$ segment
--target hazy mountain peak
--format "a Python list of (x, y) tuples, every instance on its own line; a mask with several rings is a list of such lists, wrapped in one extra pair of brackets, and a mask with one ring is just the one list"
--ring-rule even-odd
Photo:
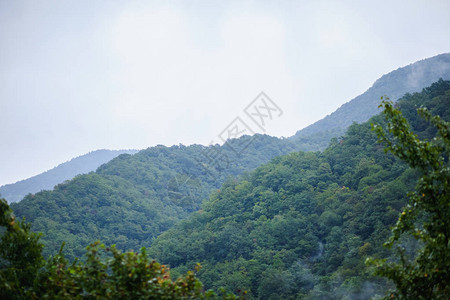
[(299, 140), (302, 150), (321, 150), (325, 148), (332, 137), (338, 137), (344, 134), (348, 126), (355, 122), (359, 123), (367, 121), (371, 117), (379, 113), (378, 106), (381, 96), (387, 95), (391, 100), (395, 101), (407, 93), (419, 92), (425, 87), (430, 85), (440, 79), (450, 80), (450, 53), (445, 53), (433, 57), (421, 60), (406, 66), (397, 69), (381, 77), (364, 93), (344, 104), (334, 112), (320, 120), (297, 132), (291, 139)]

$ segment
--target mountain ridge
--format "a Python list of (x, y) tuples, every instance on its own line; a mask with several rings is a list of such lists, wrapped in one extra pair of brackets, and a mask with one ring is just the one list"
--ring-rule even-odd
[(375, 81), (373, 85), (365, 92), (340, 106), (337, 110), (318, 121), (298, 131), (288, 139), (296, 140), (304, 144), (300, 149), (304, 151), (312, 151), (323, 150), (328, 144), (331, 138), (340, 136), (344, 134), (346, 129), (354, 122), (359, 123), (367, 121), (367, 120), (381, 111), (377, 108), (380, 102), (380, 97), (386, 95), (394, 102), (404, 95), (409, 93), (420, 92), (424, 87), (429, 86), (434, 82), (441, 78), (444, 80), (450, 80), (450, 53), (444, 53), (432, 57), (423, 59), (385, 74)]
[(101, 165), (122, 154), (133, 154), (139, 151), (137, 150), (116, 150), (98, 149), (73, 158), (37, 175), (13, 183), (0, 186), (0, 195), (10, 203), (17, 202), (23, 199), (27, 194), (32, 193), (32, 194), (40, 191), (53, 189), (54, 186), (63, 182), (71, 179), (80, 174), (84, 174), (93, 171)]
[[(444, 53), (432, 57), (423, 59), (392, 71), (384, 75), (375, 81), (373, 85), (362, 94), (345, 103), (332, 113), (304, 128), (298, 131), (288, 139), (294, 141), (296, 150), (309, 151), (319, 151), (325, 149), (333, 137), (339, 137), (343, 135), (348, 127), (354, 122), (360, 123), (366, 121), (379, 112), (377, 108), (381, 95), (387, 95), (394, 101), (405, 94), (418, 91), (441, 78), (445, 80), (450, 79), (450, 53)], [(0, 194), (7, 199), (9, 203), (20, 201), (26, 194), (48, 189), (52, 189), (55, 185), (72, 178), (76, 175), (91, 172), (116, 156), (111, 156), (108, 160), (104, 160), (99, 164), (95, 164), (89, 167), (85, 166), (78, 171), (75, 170), (68, 175), (56, 180), (52, 180), (48, 183), (41, 183), (37, 188), (30, 188), (28, 183), (38, 180), (62, 164), (48, 171), (12, 184), (0, 186)], [(92, 153), (103, 150), (97, 150), (89, 153)]]
[[(193, 211), (198, 210), (202, 202), (213, 190), (218, 189), (227, 178), (236, 176), (253, 169), (277, 156), (295, 151), (296, 147), (291, 141), (265, 135), (243, 136), (224, 145), (211, 145), (207, 147), (200, 145), (157, 146), (142, 150), (133, 155), (122, 154), (101, 166), (94, 172), (77, 176), (71, 180), (57, 185), (53, 190), (29, 194), (20, 202), (12, 203), (11, 207), (19, 218), (25, 216), (27, 220), (33, 223), (33, 230), (43, 232), (42, 242), (47, 246), (44, 251), (45, 255), (53, 254), (65, 242), (65, 254), (71, 258), (78, 257), (84, 252), (84, 246), (94, 240), (100, 239), (106, 243), (115, 243), (120, 250), (138, 249), (143, 245), (148, 245), (158, 235), (189, 215)], [(238, 155), (230, 144), (237, 146), (247, 144), (246, 149)]]

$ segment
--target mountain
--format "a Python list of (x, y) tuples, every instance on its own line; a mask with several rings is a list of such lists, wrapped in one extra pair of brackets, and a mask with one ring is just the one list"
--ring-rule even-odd
[[(348, 127), (354, 122), (360, 123), (366, 121), (372, 116), (379, 112), (377, 108), (381, 95), (388, 95), (393, 101), (405, 94), (420, 91), (423, 87), (427, 86), (441, 78), (446, 80), (450, 79), (450, 52), (419, 61), (391, 72), (381, 77), (364, 94), (360, 95), (343, 105), (331, 114), (311, 125), (297, 132), (294, 136), (290, 137), (293, 146), (296, 150), (311, 151), (323, 150), (328, 145), (331, 138), (343, 135)], [(131, 154), (138, 151), (124, 151), (97, 150), (62, 164), (51, 170), (25, 180), (12, 184), (5, 185), (0, 187), (0, 195), (7, 199), (10, 203), (20, 201), (26, 194), (51, 189), (57, 184), (70, 179), (77, 175), (93, 171), (102, 164), (123, 153)]]
[(381, 77), (364, 93), (344, 104), (334, 112), (324, 118), (305, 128), (297, 132), (291, 139), (297, 141), (302, 151), (312, 151), (323, 150), (328, 145), (331, 138), (343, 135), (348, 127), (354, 122), (360, 123), (366, 121), (371, 117), (379, 113), (378, 104), (379, 106), (381, 96), (386, 95), (393, 101), (408, 93), (419, 92), (425, 87), (430, 85), (434, 82), (441, 78), (445, 80), (450, 80), (450, 53), (446, 53), (419, 61), (391, 72)]
[(207, 147), (200, 145), (166, 147), (161, 145), (143, 150), (133, 155), (122, 154), (101, 166), (94, 172), (77, 176), (71, 180), (58, 185), (51, 191), (45, 191), (28, 195), (20, 202), (10, 204), (17, 217), (24, 217), (33, 224), (33, 230), (44, 233), (42, 240), (46, 246), (44, 255), (57, 252), (62, 242), (66, 243), (65, 252), (68, 258), (80, 257), (84, 252), (84, 247), (91, 242), (99, 239), (108, 244), (116, 244), (118, 248), (123, 250), (134, 249), (150, 245), (154, 238), (198, 209), (211, 192), (219, 188), (228, 177), (235, 177), (270, 161), (274, 157), (295, 151), (296, 147), (291, 141), (263, 135), (242, 136), (223, 145), (212, 145)]
[[(68, 182), (58, 185), (51, 191), (46, 191), (26, 196), (24, 200), (11, 206), (19, 217), (24, 216), (33, 223), (33, 229), (44, 233), (42, 240), (46, 245), (45, 254), (55, 253), (62, 242), (66, 242), (66, 253), (69, 258), (82, 255), (84, 246), (98, 238), (108, 244), (116, 243), (121, 250), (137, 249), (144, 245), (150, 245), (157, 236), (200, 208), (211, 192), (220, 188), (228, 177), (236, 177), (252, 170), (278, 156), (294, 152), (308, 147), (308, 141), (299, 138), (281, 139), (264, 135), (242, 136), (223, 145), (212, 145), (207, 147), (200, 145), (166, 147), (158, 146), (143, 150), (131, 156), (123, 154), (100, 167), (96, 172), (76, 177)], [(380, 91), (381, 96), (392, 90)], [(315, 134), (322, 140), (326, 137)], [(396, 76), (407, 76), (400, 72)]]
[[(376, 291), (384, 288), (386, 282), (374, 282), (362, 266), (364, 256), (374, 254), (382, 257), (385, 253), (380, 247), (404, 202), (404, 194), (415, 182), (416, 174), (390, 156), (386, 156), (381, 145), (377, 145), (369, 123), (352, 125), (341, 140), (334, 139), (323, 153), (296, 152), (300, 145), (298, 140), (277, 138), (264, 135), (246, 136), (229, 141), (223, 145), (159, 146), (149, 148), (132, 155), (122, 154), (90, 173), (77, 176), (71, 180), (57, 185), (53, 190), (29, 194), (20, 202), (10, 204), (16, 216), (32, 222), (34, 231), (43, 232), (42, 241), (45, 245), (45, 256), (57, 252), (62, 242), (66, 242), (65, 253), (70, 260), (83, 254), (85, 245), (99, 239), (108, 244), (116, 244), (120, 250), (137, 249), (143, 246), (153, 246), (150, 250), (153, 256), (173, 267), (175, 275), (200, 260), (205, 267), (201, 277), (208, 286), (224, 285), (229, 289), (244, 287), (249, 290), (252, 297), (266, 298), (310, 295), (321, 297), (351, 293), (360, 294), (366, 283)], [(402, 107), (422, 136), (432, 137), (434, 132), (414, 117), (413, 108), (422, 104), (429, 106), (432, 112), (448, 119), (449, 113), (450, 82), (440, 80), (430, 88), (425, 89), (419, 94), (407, 94)], [(283, 291), (276, 288), (272, 282), (282, 282)]]
[[(379, 114), (363, 124), (352, 124), (341, 140), (334, 139), (329, 147), (323, 152), (298, 152), (275, 158), (271, 162), (240, 178), (227, 180), (221, 188), (213, 193), (200, 210), (161, 235), (154, 241), (149, 251), (150, 255), (163, 263), (170, 265), (173, 276), (194, 268), (198, 262), (203, 268), (198, 275), (207, 288), (218, 288), (222, 286), (233, 292), (245, 290), (249, 299), (367, 299), (373, 296), (384, 294), (389, 283), (379, 278), (373, 277), (364, 264), (366, 257), (388, 257), (389, 252), (382, 245), (390, 234), (389, 228), (395, 224), (402, 208), (406, 203), (406, 193), (413, 189), (418, 177), (416, 172), (390, 154), (385, 153), (383, 145), (377, 144), (377, 136), (371, 129), (371, 122), (386, 126), (383, 118)], [(418, 116), (416, 110), (422, 104), (434, 115), (440, 115), (443, 120), (450, 121), (450, 81), (439, 81), (420, 93), (408, 94), (398, 102), (399, 107), (412, 126), (414, 132), (422, 139), (432, 139), (436, 134), (436, 128)], [(405, 239), (401, 241), (413, 254), (415, 245), (413, 240)]]
[(27, 179), (16, 182), (16, 183), (4, 185), (0, 187), (0, 195), (10, 203), (21, 201), (28, 193), (35, 193), (44, 190), (51, 190), (55, 185), (71, 179), (80, 174), (88, 173), (97, 169), (99, 166), (124, 153), (133, 154), (137, 152), (137, 150), (96, 150), (81, 156), (74, 158), (67, 162), (61, 164), (52, 169), (40, 174)]

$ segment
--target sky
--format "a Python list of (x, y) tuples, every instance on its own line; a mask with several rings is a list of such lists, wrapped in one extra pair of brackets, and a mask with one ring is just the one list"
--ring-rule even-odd
[(264, 132), (247, 119), (244, 110), (263, 91), (283, 112), (267, 124), (264, 133), (286, 137), (324, 117), (366, 90), (382, 75), (416, 61), (450, 51), (450, 1), (197, 1), (16, 1), (0, 0), (0, 186), (36, 175), (72, 158), (97, 149), (142, 149), (157, 145), (200, 144), (220, 143), (218, 136), (237, 116), (255, 132)]

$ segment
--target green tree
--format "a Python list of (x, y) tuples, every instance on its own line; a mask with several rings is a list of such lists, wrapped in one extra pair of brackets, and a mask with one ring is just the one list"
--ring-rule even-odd
[[(83, 260), (76, 259), (73, 263), (69, 263), (62, 253), (63, 245), (58, 254), (45, 261), (42, 255), (43, 246), (39, 241), (40, 235), (30, 231), (31, 224), (24, 221), (17, 222), (5, 199), (0, 199), (0, 299), (125, 299), (215, 299), (220, 297), (212, 290), (204, 291), (202, 283), (196, 277), (194, 271), (189, 271), (184, 275), (175, 280), (171, 279), (168, 267), (150, 259), (143, 247), (139, 253), (131, 251), (122, 253), (113, 246), (108, 248), (98, 242), (94, 243), (87, 247), (87, 251)], [(238, 299), (235, 295), (222, 293), (221, 299)]]
[(30, 229), (31, 225), (21, 221), (16, 221), (13, 212), (9, 207), (5, 199), (0, 199), (0, 298), (3, 299), (18, 299), (23, 298), (27, 290), (31, 289), (38, 269), (42, 267), (44, 261), (41, 253), (43, 245), (39, 243), (40, 234), (33, 233)]
[[(96, 242), (87, 247), (86, 261), (76, 261), (70, 265), (64, 257), (61, 251), (47, 262), (46, 266), (37, 278), (34, 290), (29, 293), (32, 298), (39, 299), (77, 299), (81, 298), (96, 299), (213, 299), (218, 296), (212, 291), (203, 292), (203, 285), (196, 277), (193, 271), (189, 271), (184, 275), (175, 280), (171, 279), (168, 267), (150, 259), (147, 255), (145, 247), (138, 253), (132, 251), (123, 253), (118, 250), (113, 246), (108, 248), (98, 242)], [(223, 295), (223, 299), (236, 299), (235, 295)]]
[[(437, 136), (429, 141), (419, 139), (417, 135), (412, 132), (408, 123), (399, 110), (394, 107), (391, 101), (382, 101), (383, 113), (387, 121), (387, 132), (381, 125), (372, 125), (380, 141), (386, 144), (385, 152), (390, 151), (399, 158), (408, 163), (410, 167), (419, 171), (421, 175), (413, 192), (409, 193), (409, 204), (403, 209), (397, 222), (393, 228), (391, 239), (384, 244), (389, 248), (396, 244), (400, 260), (391, 263), (385, 259), (369, 259), (367, 263), (375, 265), (377, 275), (382, 275), (393, 281), (396, 287), (387, 298), (410, 299), (448, 299), (450, 292), (448, 284), (450, 280), (450, 202), (449, 191), (450, 171), (449, 164), (450, 142), (450, 123), (444, 121), (438, 116), (434, 116), (424, 108), (418, 108), (419, 115), (435, 126), (437, 130)], [(408, 255), (405, 250), (400, 244), (400, 239), (403, 233), (409, 233), (419, 242), (420, 248), (416, 255)]]

